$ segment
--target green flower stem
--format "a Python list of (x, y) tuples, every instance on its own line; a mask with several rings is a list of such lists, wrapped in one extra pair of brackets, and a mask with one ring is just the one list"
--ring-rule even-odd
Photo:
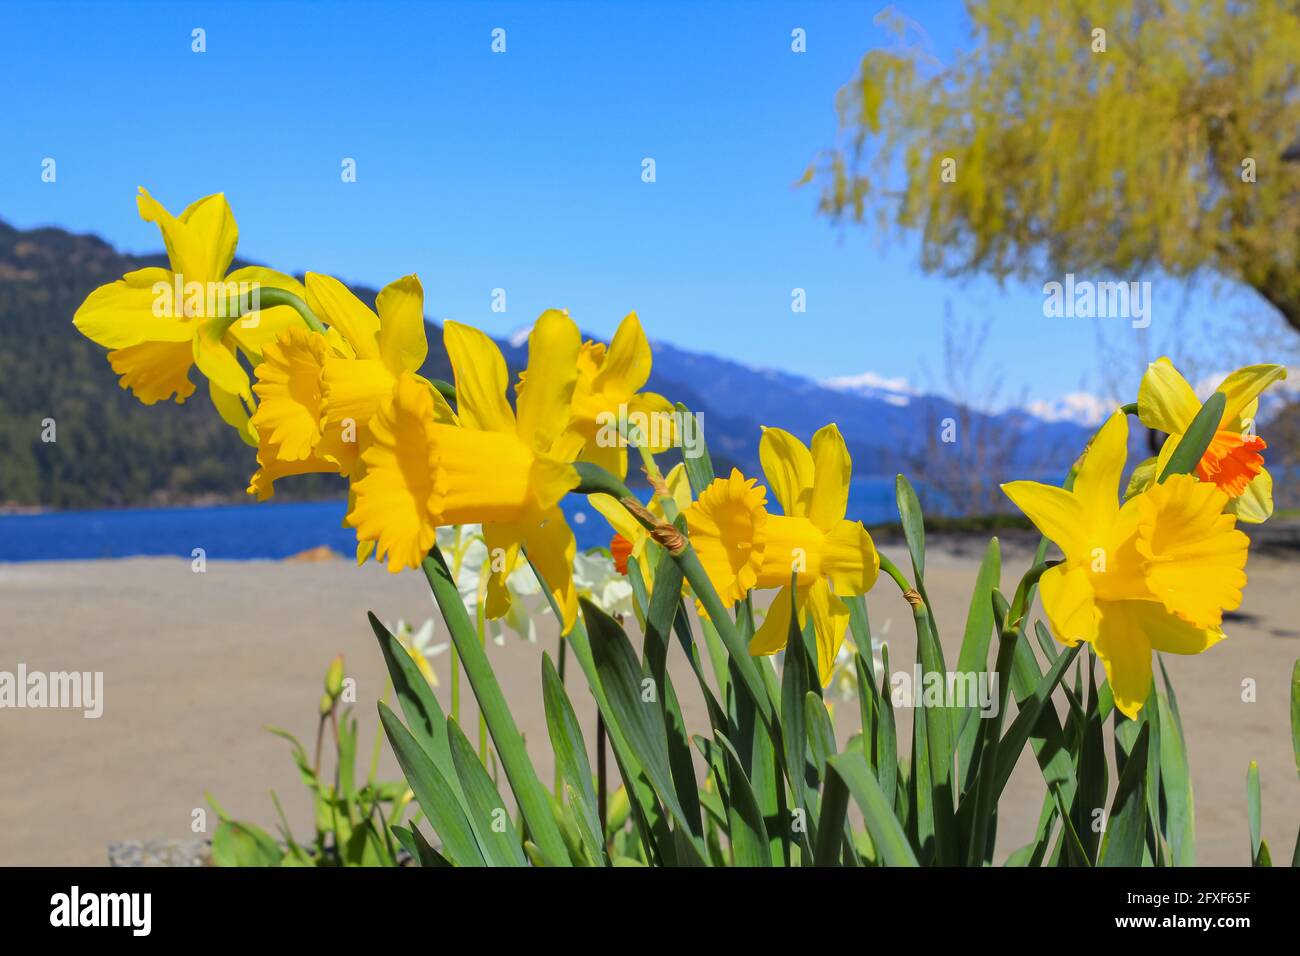
[(455, 409), (457, 399), (457, 393), (454, 385), (441, 379), (429, 379), (428, 381), (439, 394)]
[(910, 583), (898, 568), (886, 557), (879, 553), (880, 569), (883, 571), (896, 583), (900, 590), (905, 594), (913, 589)]
[(263, 310), (279, 306), (287, 306), (296, 310), (310, 330), (319, 333), (325, 333), (325, 327), (303, 299), (289, 291), (268, 286), (257, 288), (254, 301), (254, 293), (249, 293), (239, 298), (237, 314), (229, 318), (230, 324), (252, 311)]
[[(652, 481), (652, 490), (655, 486), (655, 482), (663, 483), (664, 479), (651, 451), (636, 426), (629, 424), (629, 430), (626, 438), (637, 450), (641, 458), (647, 475)], [(675, 521), (679, 514), (675, 500), (669, 495), (658, 495), (662, 503), (665, 515), (670, 522)]]

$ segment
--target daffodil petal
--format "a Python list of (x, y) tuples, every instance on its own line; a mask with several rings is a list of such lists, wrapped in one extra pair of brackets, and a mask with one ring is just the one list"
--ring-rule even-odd
[(639, 392), (627, 401), (629, 415), (643, 416), (650, 423), (649, 434), (641, 436), (650, 451), (655, 454), (663, 453), (679, 444), (675, 406), (664, 396), (651, 392)]
[(602, 444), (595, 441), (591, 441), (582, 446), (579, 459), (597, 466), (620, 478), (626, 477), (628, 461), (627, 449), (622, 443), (614, 444)]
[(219, 318), (201, 320), (199, 330), (193, 341), (193, 355), (195, 364), (213, 385), (226, 392), (251, 400), (252, 395), (247, 372), (239, 363), (232, 348), (233, 342), (225, 336), (228, 320)]
[(89, 295), (75, 313), (73, 323), (81, 333), (101, 346), (110, 349), (123, 349), (146, 342), (187, 342), (192, 339), (195, 329), (194, 323), (172, 315), (172, 274), (162, 268), (147, 268), (127, 273), (122, 279), (99, 287)]
[(258, 447), (258, 437), (255, 429), (251, 424), (249, 412), (239, 395), (221, 388), (213, 381), (209, 379), (209, 394), (214, 406), (223, 420), (234, 428), (241, 439), (246, 443), (254, 447)]
[(615, 532), (634, 545), (647, 534), (638, 521), (632, 517), (625, 507), (609, 494), (591, 494), (587, 499), (592, 508), (604, 517)]
[(1284, 366), (1275, 364), (1259, 364), (1238, 369), (1225, 378), (1216, 390), (1225, 394), (1226, 402), (1222, 422), (1230, 423), (1267, 388), (1274, 383), (1287, 377), (1287, 371)]
[(1240, 496), (1231, 500), (1226, 509), (1237, 516), (1243, 522), (1257, 524), (1266, 521), (1272, 514), (1274, 509), (1273, 496), (1273, 484), (1271, 476), (1266, 470), (1262, 470), (1247, 486), (1246, 491)]
[(404, 371), (417, 372), (426, 359), (428, 348), (425, 330), (423, 289), (418, 277), (412, 274), (390, 283), (377, 295), (376, 306), (379, 316), (378, 347), (382, 361), (394, 375)]
[(850, 456), (843, 438), (835, 424), (830, 424), (818, 430), (813, 436), (811, 453), (814, 469), (812, 488), (808, 503), (807, 517), (822, 531), (828, 531), (845, 518), (852, 469)]
[(1112, 523), (1119, 509), (1119, 483), (1126, 461), (1129, 430), (1127, 416), (1123, 411), (1115, 411), (1101, 428), (1091, 442), (1078, 469), (1072, 491), (1084, 511), (1087, 521), (1093, 529), (1104, 528)]
[(338, 330), (360, 359), (381, 359), (378, 341), (380, 322), (379, 317), (338, 280), (328, 275), (309, 273), (304, 277), (308, 304), (319, 319), (331, 328)]
[(144, 342), (109, 352), (107, 357), (111, 367), (120, 377), (120, 387), (130, 389), (139, 401), (146, 405), (169, 399), (174, 394), (179, 405), (194, 392), (195, 386), (188, 376), (193, 360), (192, 344), (187, 340), (175, 342)]
[(759, 448), (761, 467), (774, 496), (787, 516), (806, 516), (813, 489), (815, 469), (813, 458), (806, 446), (786, 430), (764, 426)]
[(1087, 520), (1079, 500), (1065, 489), (1032, 481), (1016, 481), (1001, 485), (1002, 490), (1045, 536), (1055, 543), (1068, 555), (1088, 552)]
[(861, 522), (839, 521), (825, 536), (820, 570), (829, 577), (836, 593), (843, 595), (859, 595), (867, 593), (874, 585), (879, 573), (880, 559), (871, 537)]
[(457, 412), (462, 422), (469, 427), (487, 431), (516, 433), (515, 414), (506, 399), (508, 380), (506, 364), (497, 345), (481, 331), (457, 322), (448, 321), (444, 325), (444, 343), (454, 371), (457, 394)]
[(559, 507), (552, 507), (535, 526), (528, 528), (524, 541), (524, 548), (529, 558), (538, 570), (562, 615), (562, 634), (568, 634), (576, 622), (578, 611), (577, 591), (572, 578), (573, 563), (576, 553), (576, 541)]
[(183, 284), (208, 282), (220, 279), (224, 275), (233, 254), (238, 232), (224, 196), (214, 195), (198, 200), (185, 210), (181, 218), (174, 217), (141, 186), (137, 201), (138, 212), (144, 221), (156, 224), (161, 232), (173, 272), (179, 274)]
[(749, 652), (751, 656), (767, 656), (777, 653), (785, 647), (788, 640), (793, 610), (791, 587), (788, 585), (779, 589), (768, 608), (765, 617), (750, 642)]
[(548, 509), (555, 505), (570, 491), (578, 486), (580, 478), (576, 470), (568, 463), (555, 460), (543, 455), (537, 455), (531, 466), (529, 480), (533, 495), (539, 507)]
[(1125, 612), (1142, 631), (1155, 651), (1183, 655), (1193, 655), (1201, 653), (1224, 639), (1225, 635), (1219, 627), (1207, 628), (1198, 627), (1168, 612), (1160, 605), (1154, 602), (1133, 601), (1125, 603)]
[[(692, 499), (690, 481), (684, 462), (679, 462), (671, 468), (663, 479), (680, 513), (686, 510), (690, 506)], [(654, 510), (654, 503), (652, 503), (651, 509)]]
[(1043, 573), (1039, 586), (1043, 608), (1057, 640), (1071, 647), (1081, 641), (1093, 642), (1097, 637), (1100, 619), (1089, 574), (1083, 566), (1068, 570), (1063, 566), (1056, 566)]
[(206, 282), (219, 280), (225, 275), (234, 257), (238, 240), (238, 228), (232, 211), (224, 195), (219, 193), (202, 198), (190, 204), (182, 213), (179, 220), (187, 229), (204, 252), (204, 271), (202, 275), (186, 276), (186, 281), (196, 280)]
[(847, 605), (832, 592), (826, 578), (820, 578), (810, 586), (807, 592), (807, 607), (813, 618), (816, 642), (818, 671), (823, 687), (828, 686), (833, 675), (835, 661), (846, 634), (849, 621), (849, 611)]
[(1202, 406), (1190, 385), (1167, 357), (1162, 357), (1155, 362), (1150, 363), (1141, 381), (1138, 400), (1139, 418), (1144, 425), (1173, 435), (1185, 432)]
[(628, 396), (639, 391), (645, 384), (649, 377), (652, 365), (652, 356), (647, 338), (635, 312), (631, 312), (622, 321), (611, 342), (603, 363), (593, 382), (593, 391)]
[(1136, 719), (1149, 693), (1152, 681), (1151, 645), (1141, 626), (1128, 611), (1127, 605), (1133, 602), (1104, 603), (1101, 607), (1101, 619), (1094, 647), (1104, 666), (1111, 688), (1116, 707), (1131, 719)]
[(549, 310), (541, 315), (530, 332), (526, 386), (519, 392), (517, 429), (519, 437), (534, 450), (545, 453), (568, 425), (573, 394), (577, 378), (577, 360), (582, 341), (578, 327), (569, 316), (557, 310)]
[(1188, 475), (1175, 475), (1133, 500), (1140, 506), (1136, 548), (1146, 561), (1145, 576), (1147, 585), (1167, 610), (1201, 627), (1219, 627), (1223, 611), (1238, 608), (1246, 581), (1245, 567), (1250, 539), (1235, 527), (1235, 517), (1223, 513), (1228, 497), (1215, 486)]

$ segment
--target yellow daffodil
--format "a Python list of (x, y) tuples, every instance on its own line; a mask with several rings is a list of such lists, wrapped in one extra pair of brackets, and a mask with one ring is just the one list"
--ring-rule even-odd
[(1189, 475), (1174, 475), (1119, 504), (1119, 483), (1126, 459), (1128, 425), (1125, 413), (1117, 411), (1103, 426), (1084, 455), (1072, 491), (1031, 481), (1017, 481), (1001, 486), (1007, 495), (1064, 554), (1065, 561), (1042, 574), (1040, 589), (1043, 608), (1056, 638), (1069, 646), (1087, 640), (1103, 662), (1117, 708), (1133, 719), (1148, 696), (1152, 680), (1151, 651), (1197, 655), (1222, 639), (1222, 613), (1240, 606), (1249, 539), (1235, 527), (1236, 517), (1223, 513), (1229, 497), (1216, 485)]
[[(313, 311), (328, 327), (324, 335), (292, 326), (265, 348), (254, 389), (260, 402), (252, 421), (258, 432), (258, 469), (248, 489), (263, 499), (272, 496), (274, 482), (282, 477), (313, 472), (335, 472), (355, 478), (361, 473), (360, 452), (367, 446), (370, 420), (382, 402), (391, 397), (399, 374), (416, 372), (427, 355), (421, 283), (413, 274), (387, 285), (377, 296), (375, 313), (339, 282), (329, 276), (307, 273), (304, 293)], [(439, 394), (432, 397), (437, 421), (454, 422), (454, 415)]]
[[(768, 514), (765, 505), (765, 490), (734, 470), (729, 478), (715, 480), (686, 513), (691, 542), (724, 604), (730, 605), (752, 588), (780, 588), (750, 645), (751, 655), (773, 654), (785, 647), (793, 613), (803, 627), (811, 610), (817, 636), (818, 668), (823, 684), (828, 683), (848, 624), (849, 610), (838, 595), (860, 595), (872, 588), (879, 571), (879, 556), (863, 524), (845, 519), (852, 462), (836, 425), (828, 425), (814, 434), (811, 451), (791, 434), (777, 428), (765, 428), (759, 450), (764, 473), (785, 514)], [(797, 573), (795, 589), (791, 589), (792, 574)]]
[[(627, 474), (627, 446), (619, 430), (626, 423), (636, 426), (642, 442), (654, 453), (666, 451), (676, 439), (672, 404), (659, 394), (641, 391), (649, 377), (652, 365), (651, 349), (637, 315), (633, 311), (622, 321), (608, 348), (603, 343), (588, 341), (583, 344), (577, 360), (578, 374), (573, 394), (571, 427), (582, 439), (581, 459), (599, 465), (622, 479)], [(525, 379), (522, 375), (516, 390), (522, 391)]]
[(479, 522), (492, 560), (486, 610), (489, 617), (500, 617), (510, 608), (506, 579), (526, 553), (539, 570), (563, 615), (563, 633), (569, 632), (577, 616), (577, 597), (571, 574), (576, 544), (558, 503), (580, 480), (568, 459), (577, 447), (559, 441), (568, 423), (581, 340), (578, 329), (566, 314), (550, 310), (537, 321), (529, 337), (529, 387), (520, 394), (517, 414), (507, 400), (507, 368), (500, 351), (486, 334), (458, 323), (446, 322), (443, 339), (455, 373), (459, 426), (437, 421), (434, 392), (409, 372), (403, 372), (369, 423), (370, 441), (361, 458), (366, 474), (353, 484), (355, 500), (346, 519), (363, 541), (375, 541), (377, 557), (387, 559), (390, 571), (417, 566), (433, 544), (438, 526)]
[(74, 325), (87, 337), (109, 350), (108, 359), (123, 388), (131, 390), (144, 405), (173, 398), (180, 404), (195, 391), (188, 373), (193, 364), (208, 378), (210, 396), (217, 410), (251, 445), (257, 442), (248, 420), (252, 397), (248, 375), (236, 357), (241, 352), (253, 366), (261, 361), (264, 346), (286, 328), (303, 322), (292, 308), (282, 306), (249, 313), (231, 323), (239, 296), (261, 287), (273, 287), (302, 295), (302, 285), (287, 275), (260, 267), (246, 267), (227, 273), (234, 256), (238, 237), (237, 225), (225, 197), (221, 193), (199, 199), (175, 218), (142, 187), (136, 201), (143, 220), (159, 225), (171, 268), (151, 267), (134, 271), (91, 292), (74, 317)]
[[(1267, 519), (1273, 512), (1272, 479), (1263, 466), (1265, 441), (1253, 433), (1260, 395), (1271, 384), (1286, 378), (1285, 366), (1263, 364), (1241, 368), (1227, 376), (1215, 391), (1224, 393), (1227, 400), (1217, 431), (1196, 469), (1200, 480), (1213, 483), (1230, 498), (1227, 509), (1246, 522), (1258, 523)], [(1193, 389), (1166, 356), (1149, 365), (1141, 382), (1138, 401), (1139, 417), (1145, 426), (1170, 434), (1157, 458), (1140, 465), (1129, 488), (1135, 492), (1151, 486), (1163, 469), (1202, 406)]]
[[(612, 496), (605, 494), (588, 495), (590, 505), (607, 520), (617, 535), (627, 542), (628, 551), (620, 563), (617, 553), (614, 560), (620, 565), (620, 573), (626, 573), (626, 561), (628, 557), (637, 561), (648, 590), (653, 588), (654, 569), (650, 561), (646, 559), (646, 550), (651, 537), (648, 531)], [(677, 506), (678, 513), (684, 512), (691, 504), (691, 491), (684, 463), (678, 463), (665, 476), (664, 483)], [(654, 495), (646, 508), (659, 520), (665, 520), (663, 505), (658, 495)]]

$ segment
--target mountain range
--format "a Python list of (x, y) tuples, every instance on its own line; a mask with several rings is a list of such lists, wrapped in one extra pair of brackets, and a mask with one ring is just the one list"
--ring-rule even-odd
[[(221, 422), (200, 388), (183, 407), (169, 402), (146, 408), (119, 387), (101, 348), (82, 338), (70, 318), (89, 291), (134, 269), (167, 264), (163, 255), (127, 256), (97, 237), (53, 228), (19, 230), (0, 221), (0, 507), (82, 508), (242, 498), (252, 463), (251, 451)], [(774, 369), (761, 368), (655, 341), (651, 388), (699, 413), (716, 471), (739, 467), (748, 475), (759, 475), (757, 448), (762, 426), (780, 426), (805, 439), (827, 422), (837, 422), (853, 455), (855, 476), (890, 475), (942, 457), (947, 444), (954, 449), (948, 469), (962, 473), (981, 461), (987, 474), (997, 465), (1044, 473), (1064, 470), (1086, 440), (1090, 430), (1070, 420), (1047, 420), (1017, 409), (989, 415), (871, 374), (821, 383)], [(338, 483), (325, 476), (309, 476), (282, 483), (284, 497), (319, 497), (339, 494)], [(428, 322), (429, 356), (422, 370), (428, 377), (452, 378), (438, 324)], [(515, 334), (498, 341), (513, 373), (526, 365), (526, 337)], [(959, 492), (950, 496), (949, 509), (971, 511)], [(950, 421), (958, 428), (953, 443), (939, 438)], [(374, 289), (353, 287), (363, 301), (373, 303)], [(54, 442), (46, 440), (50, 420), (55, 424)], [(995, 450), (989, 456), (975, 447), (981, 443)]]

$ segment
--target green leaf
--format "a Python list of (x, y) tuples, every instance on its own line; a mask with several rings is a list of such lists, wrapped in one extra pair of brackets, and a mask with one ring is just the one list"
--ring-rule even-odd
[(450, 863), (429, 844), (418, 827), (413, 825), (409, 828), (397, 825), (392, 825), (390, 830), (415, 861), (422, 867), (431, 867), (440, 868), (451, 867)]
[(1117, 790), (1107, 822), (1098, 862), (1102, 866), (1136, 867), (1142, 864), (1146, 838), (1147, 812), (1145, 791), (1147, 778), (1146, 769), (1150, 731), (1150, 725), (1144, 721), (1130, 750), (1117, 786)]
[(805, 693), (804, 704), (805, 718), (810, 750), (817, 777), (820, 781), (825, 778), (825, 769), (828, 759), (837, 752), (834, 730), (823, 699), (813, 691)]
[(470, 809), (468, 819), (487, 862), (490, 866), (522, 866), (526, 864), (526, 858), (521, 846), (522, 840), (505, 806), (505, 802), (474, 750), (454, 719), (448, 719), (447, 729), (453, 760)]
[(881, 790), (865, 759), (859, 752), (847, 751), (829, 758), (828, 768), (838, 775), (853, 796), (861, 811), (873, 842), (888, 866), (918, 866), (917, 859), (897, 818), (891, 808), (892, 801)]
[(560, 830), (551, 813), (548, 796), (528, 756), (523, 739), (511, 715), (502, 691), (461, 599), (459, 591), (439, 550), (435, 547), (423, 561), (422, 566), (456, 647), (464, 671), (471, 685), (530, 835), (548, 859), (567, 862), (567, 851)]
[(896, 723), (892, 701), (892, 686), (890, 674), (888, 645), (882, 645), (883, 684), (880, 698), (881, 702), (880, 719), (877, 728), (877, 763), (875, 769), (880, 788), (892, 805), (897, 792), (898, 772)]
[(1192, 421), (1170, 458), (1159, 478), (1162, 483), (1171, 475), (1190, 474), (1201, 460), (1210, 444), (1221, 422), (1226, 403), (1226, 394), (1216, 391), (1204, 404)]
[(1290, 698), (1290, 712), (1294, 755), (1298, 775), (1300, 775), (1300, 658), (1293, 664)]
[(579, 835), (595, 861), (607, 859), (601, 837), (596, 794), (584, 738), (568, 695), (548, 654), (544, 654), (542, 664), (544, 706), (548, 731), (556, 761), (572, 798)]
[(252, 824), (222, 818), (213, 839), (212, 860), (219, 867), (279, 867), (284, 856), (284, 852), (278, 843), (263, 830)]
[(957, 832), (952, 785), (953, 754), (951, 709), (942, 703), (937, 706), (927, 704), (924, 688), (927, 675), (937, 674), (946, 695), (947, 673), (930, 614), (922, 607), (913, 607), (918, 644), (918, 662), (921, 666), (922, 687), (913, 690), (919, 705), (916, 714), (916, 743), (914, 755), (918, 798), (923, 824), (928, 813), (932, 820), (935, 860), (939, 865), (957, 865), (960, 861), (960, 847)]
[(352, 831), (347, 841), (344, 853), (344, 858), (348, 866), (375, 867), (393, 865), (382, 839), (370, 820), (362, 820)]
[[(676, 794), (692, 832), (697, 837), (702, 837), (703, 830), (698, 801), (697, 786), (688, 733), (673, 684), (667, 670), (667, 657), (671, 635), (681, 604), (682, 576), (680, 568), (670, 554), (665, 551), (658, 565), (645, 625), (643, 673), (647, 671), (659, 691), (657, 695), (663, 715), (670, 768)], [(677, 520), (684, 530), (684, 517)]]
[(783, 738), (786, 765), (792, 772), (792, 782), (796, 785), (795, 800), (797, 805), (806, 808), (805, 788), (816, 786), (816, 780), (807, 762), (807, 745), (804, 698), (809, 691), (809, 680), (806, 655), (802, 651), (802, 639), (797, 624), (797, 616), (791, 614), (791, 624), (782, 672), (781, 711), (784, 731)]
[(397, 638), (391, 634), (372, 612), (368, 612), (368, 619), (377, 639), (406, 724), (412, 735), (428, 752), (444, 776), (451, 776), (452, 764), (446, 733), (446, 717), (431, 688), (413, 659)]
[[(957, 666), (958, 674), (983, 674), (989, 670), (989, 648), (994, 628), (994, 621), (991, 596), (1000, 581), (1001, 566), (999, 540), (995, 537), (990, 540), (979, 568), (968, 614)], [(957, 771), (961, 789), (969, 790), (974, 778), (972, 752), (979, 734), (978, 707), (967, 706), (957, 737)]]
[(728, 739), (720, 733), (716, 736), (726, 760), (726, 787), (724, 797), (728, 810), (729, 831), (734, 865), (748, 867), (766, 867), (772, 865), (768, 836), (761, 811), (749, 779), (745, 773), (736, 750)]
[(1077, 773), (1078, 785), (1071, 817), (1075, 833), (1079, 835), (1083, 850), (1089, 860), (1095, 860), (1102, 836), (1093, 825), (1095, 811), (1104, 811), (1109, 782), (1109, 773), (1105, 752), (1103, 718), (1098, 705), (1099, 698), (1096, 680), (1096, 664), (1093, 651), (1089, 649), (1088, 684), (1090, 688), (1077, 761)]
[(381, 700), (378, 707), (381, 722), (405, 777), (419, 805), (442, 842), (442, 852), (455, 864), (466, 866), (484, 866), (485, 861), (465, 811), (450, 785), (438, 770), (429, 755), (410, 732)]
[(675, 407), (685, 427), (685, 416), (691, 415), (694, 426), (694, 432), (698, 439), (697, 453), (693, 455), (683, 453), (683, 459), (693, 498), (698, 498), (701, 493), (715, 479), (715, 472), (705, 440), (701, 417), (693, 415), (682, 403), (676, 403)]
[(1177, 704), (1177, 699), (1162, 660), (1157, 654), (1167, 694), (1158, 696), (1159, 718), (1162, 729), (1161, 740), (1161, 784), (1166, 812), (1165, 819), (1165, 831), (1170, 850), (1172, 866), (1195, 866), (1195, 819), (1192, 783), (1185, 739)]
[(896, 503), (919, 591), (924, 577), (925, 555), (925, 536), (923, 516), (920, 504), (913, 487), (905, 476), (900, 474), (896, 476)]
[[(608, 702), (607, 722), (618, 727), (661, 801), (678, 824), (692, 834), (702, 832), (699, 817), (689, 818), (679, 799), (671, 772), (664, 714), (657, 698), (665, 688), (655, 687), (655, 700), (645, 701), (642, 696), (642, 682), (644, 675), (630, 642), (621, 628), (610, 617), (589, 601), (579, 599), (598, 679)], [(702, 861), (705, 853), (702, 843), (691, 843)]]
[(1032, 695), (1019, 703), (1017, 716), (999, 744), (997, 752), (997, 774), (994, 786), (994, 801), (1000, 797), (1025, 745), (1038, 721), (1043, 709), (1065, 672), (1077, 657), (1083, 645), (1077, 644), (1058, 656), (1057, 660), (1043, 677)]
[(1257, 764), (1253, 759), (1249, 766), (1247, 776), (1247, 802), (1249, 831), (1252, 865), (1258, 866), (1262, 841), (1262, 818), (1259, 773)]
[(821, 867), (833, 866), (838, 863), (843, 845), (849, 797), (849, 791), (842, 777), (837, 773), (829, 773), (822, 791), (820, 814), (818, 821), (816, 844), (813, 856), (813, 865)]

